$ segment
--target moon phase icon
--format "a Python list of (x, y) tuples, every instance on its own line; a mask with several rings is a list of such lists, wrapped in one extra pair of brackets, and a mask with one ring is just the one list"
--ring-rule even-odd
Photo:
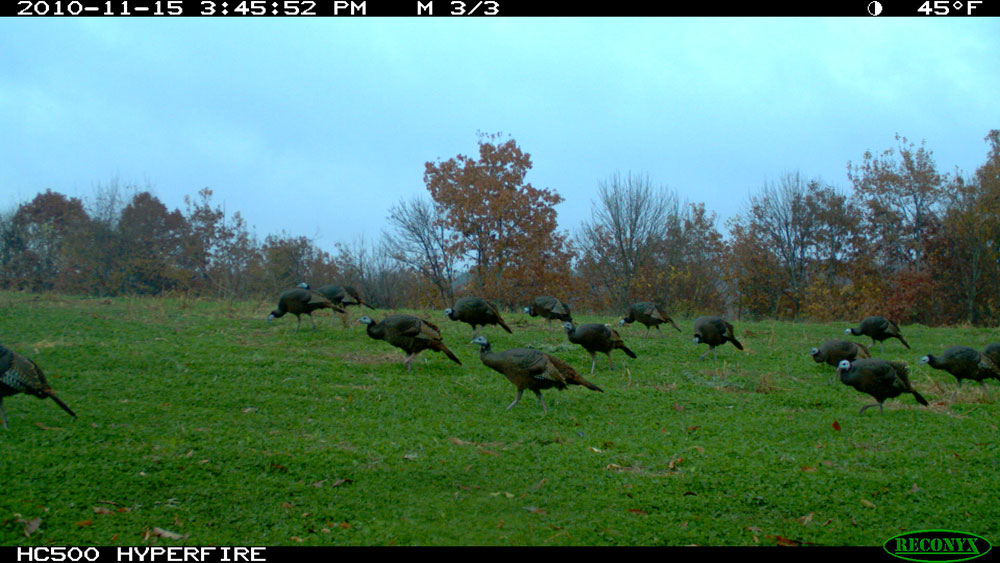
[(868, 4), (867, 9), (870, 15), (874, 16), (878, 16), (882, 11), (882, 7), (881, 3), (876, 0), (873, 0)]

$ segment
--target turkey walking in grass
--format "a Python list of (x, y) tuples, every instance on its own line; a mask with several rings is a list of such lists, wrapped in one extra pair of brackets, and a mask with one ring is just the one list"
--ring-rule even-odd
[(566, 322), (562, 325), (566, 330), (569, 341), (580, 345), (589, 352), (592, 358), (591, 374), (594, 373), (596, 362), (596, 352), (601, 352), (607, 354), (610, 370), (614, 369), (610, 352), (616, 349), (621, 349), (628, 357), (637, 358), (636, 354), (626, 346), (617, 331), (603, 324), (591, 323), (574, 326), (572, 322)]
[(490, 325), (498, 325), (511, 334), (511, 330), (505, 323), (496, 307), (484, 299), (477, 297), (466, 297), (458, 300), (453, 308), (446, 309), (445, 314), (449, 319), (468, 323), (474, 330), (474, 336), (479, 334), (479, 327)]
[(403, 362), (409, 372), (412, 360), (421, 352), (428, 349), (444, 353), (450, 359), (457, 364), (462, 365), (460, 360), (451, 352), (443, 342), (440, 331), (437, 326), (421, 318), (410, 315), (399, 314), (388, 316), (379, 323), (367, 316), (361, 317), (358, 321), (366, 325), (366, 331), (369, 337), (378, 340), (383, 340), (409, 354)]
[(528, 389), (535, 393), (544, 412), (548, 411), (541, 393), (542, 390), (555, 387), (560, 390), (566, 389), (568, 385), (580, 385), (599, 392), (604, 391), (580, 376), (569, 364), (555, 356), (534, 349), (524, 348), (509, 349), (499, 352), (492, 351), (488, 338), (479, 335), (471, 342), (480, 346), (480, 358), (483, 364), (504, 375), (518, 390), (514, 401), (507, 406), (507, 411), (519, 402), (524, 390)]
[(871, 355), (867, 347), (859, 343), (852, 342), (838, 339), (824, 341), (819, 347), (815, 347), (811, 349), (810, 354), (816, 363), (826, 363), (836, 368), (842, 359), (851, 361), (861, 358), (870, 358)]
[(42, 371), (34, 361), (0, 345), (0, 419), (4, 428), (9, 428), (3, 404), (3, 398), (21, 393), (33, 395), (41, 399), (49, 397), (64, 410), (76, 419), (76, 414), (56, 395), (49, 385)]
[(838, 374), (842, 383), (853, 387), (860, 392), (871, 395), (878, 402), (861, 407), (859, 414), (863, 413), (866, 409), (877, 405), (883, 413), (883, 404), (886, 399), (893, 398), (905, 393), (912, 394), (918, 403), (927, 407), (928, 403), (912, 386), (908, 377), (908, 370), (905, 363), (878, 359), (860, 359), (853, 362), (842, 360), (838, 366)]
[(646, 326), (646, 332), (644, 337), (648, 337), (650, 328), (655, 327), (659, 331), (659, 324), (668, 323), (681, 333), (681, 330), (660, 306), (653, 302), (639, 302), (631, 305), (626, 316), (619, 321), (619, 327), (634, 322), (638, 322)]
[(569, 306), (555, 297), (546, 296), (536, 297), (530, 305), (523, 308), (523, 312), (533, 317), (540, 316), (550, 322), (554, 319), (568, 322), (572, 322), (571, 312)]
[(715, 348), (727, 342), (731, 342), (738, 350), (743, 350), (742, 344), (735, 338), (733, 325), (720, 316), (707, 316), (696, 319), (694, 323), (694, 344), (699, 344), (704, 343), (710, 346), (709, 350), (700, 356), (699, 360), (703, 359), (709, 352), (713, 352), (713, 357), (716, 357)]
[(328, 308), (340, 313), (345, 313), (344, 309), (334, 304), (323, 295), (309, 289), (298, 288), (283, 292), (279, 298), (278, 307), (270, 313), (267, 319), (270, 322), (289, 313), (297, 315), (296, 334), (299, 329), (301, 321), (301, 313), (309, 316), (314, 331), (316, 330), (315, 323), (311, 315), (314, 310)]
[(903, 337), (897, 324), (892, 321), (880, 316), (872, 316), (863, 319), (857, 328), (849, 328), (845, 330), (845, 334), (850, 334), (856, 336), (869, 336), (872, 340), (873, 344), (877, 341), (880, 345), (881, 353), (884, 353), (884, 340), (891, 338), (897, 338), (907, 349), (911, 348)]
[(973, 348), (965, 346), (951, 346), (938, 355), (929, 354), (922, 357), (920, 361), (933, 368), (943, 370), (954, 376), (958, 382), (958, 387), (952, 395), (953, 399), (961, 388), (963, 380), (967, 379), (979, 382), (981, 387), (985, 388), (985, 380), (989, 378), (1000, 378), (997, 374), (986, 367), (991, 359), (987, 358), (985, 365), (982, 354)]

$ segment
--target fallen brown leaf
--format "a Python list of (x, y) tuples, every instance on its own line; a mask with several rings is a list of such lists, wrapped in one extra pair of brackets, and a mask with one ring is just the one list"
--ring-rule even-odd
[(840, 431), (841, 429), (841, 427), (839, 423), (835, 420), (832, 425), (833, 429), (836, 431)]
[(92, 520), (85, 520), (81, 521), (75, 522), (75, 525), (79, 527), (84, 527), (92, 525)]
[(157, 527), (153, 527), (150, 531), (151, 534), (160, 537), (167, 539), (179, 540), (188, 537), (187, 535), (181, 535), (174, 532), (170, 531)]
[(18, 519), (18, 522), (24, 522), (24, 532), (25, 536), (30, 538), (32, 533), (34, 533), (39, 527), (42, 521), (41, 517), (37, 517), (29, 521), (22, 519)]
[(767, 538), (773, 538), (778, 546), (800, 546), (801, 542), (783, 536), (777, 535), (768, 535)]

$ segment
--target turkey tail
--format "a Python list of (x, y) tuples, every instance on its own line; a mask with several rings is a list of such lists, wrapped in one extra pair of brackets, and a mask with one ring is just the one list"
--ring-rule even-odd
[(77, 416), (71, 408), (66, 404), (57, 396), (51, 391), (49, 391), (45, 394), (52, 399), (64, 410), (68, 413), (75, 418), (77, 418)]
[(730, 340), (735, 347), (739, 350), (744, 350), (743, 346), (742, 345), (735, 337), (731, 337)]
[(679, 332), (683, 332), (681, 330), (672, 319), (668, 318), (668, 320), (673, 327)]
[(512, 331), (501, 318), (498, 317), (498, 322), (501, 327), (509, 333), (512, 334)]
[(619, 347), (626, 355), (634, 359), (638, 357), (637, 356), (633, 351), (623, 344), (622, 343)]
[(597, 386), (587, 380), (581, 376), (577, 376), (576, 378), (569, 380), (569, 382), (583, 386), (594, 391), (603, 392), (603, 390)]
[(462, 362), (443, 344), (439, 343), (435, 348), (437, 350), (443, 352), (446, 356), (459, 365), (462, 365)]
[(979, 366), (980, 368), (993, 373), (994, 374), (1000, 374), (1000, 368), (994, 360), (985, 354), (980, 355), (981, 360)]
[(902, 336), (903, 335), (898, 335), (896, 336), (907, 349), (911, 349), (907, 342), (905, 340)]
[(917, 391), (913, 390), (911, 390), (911, 392), (919, 404), (926, 406), (930, 405), (929, 404), (927, 400), (923, 397)]
[(864, 345), (860, 343), (855, 343), (858, 349), (858, 353), (856, 358), (872, 358), (871, 354), (868, 348)]

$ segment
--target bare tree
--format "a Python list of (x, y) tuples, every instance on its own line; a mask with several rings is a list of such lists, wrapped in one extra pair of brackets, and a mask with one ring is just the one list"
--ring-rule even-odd
[(442, 302), (442, 306), (448, 306), (454, 302), (454, 282), (456, 275), (455, 269), (458, 258), (449, 250), (449, 232), (443, 220), (441, 209), (427, 198), (417, 197), (409, 201), (401, 201), (390, 208), (388, 219), (393, 231), (383, 233), (387, 253), (394, 259), (410, 268), (429, 281), (438, 289)]
[(364, 294), (366, 301), (379, 308), (395, 308), (413, 300), (413, 278), (391, 254), (390, 248), (384, 235), (381, 243), (376, 245), (368, 243), (363, 236), (355, 239), (351, 245), (337, 243), (338, 254), (335, 260), (344, 278), (354, 285)]
[(654, 188), (648, 177), (630, 174), (626, 176), (616, 174), (599, 184), (598, 201), (593, 204), (591, 219), (584, 222), (577, 239), (582, 259), (595, 265), (591, 272), (602, 277), (598, 283), (612, 293), (615, 306), (623, 308), (631, 301), (634, 281), (640, 270), (653, 262), (656, 248), (667, 238), (671, 223), (669, 218), (678, 216), (678, 202), (675, 194), (663, 188)]

